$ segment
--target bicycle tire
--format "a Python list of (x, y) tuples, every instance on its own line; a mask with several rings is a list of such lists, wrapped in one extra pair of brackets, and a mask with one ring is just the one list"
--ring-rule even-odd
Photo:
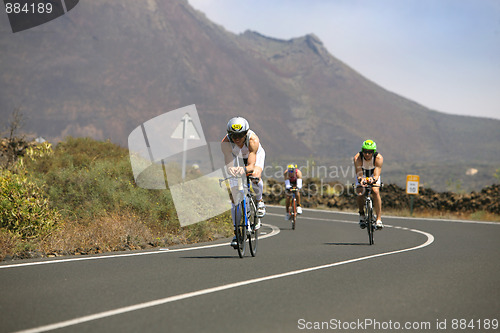
[(297, 214), (296, 207), (296, 201), (295, 194), (293, 195), (292, 212), (291, 216), (292, 220), (292, 230), (295, 230), (296, 226), (296, 218)]
[[(241, 211), (240, 218), (236, 226), (236, 232), (237, 248), (238, 254), (240, 258), (243, 258), (245, 254), (246, 248), (247, 229), (245, 225), (245, 203), (243, 202), (237, 207), (240, 207)], [(236, 216), (238, 216), (237, 213)]]
[(369, 245), (373, 245), (374, 243), (373, 233), (374, 229), (373, 220), (373, 210), (371, 204), (370, 205), (371, 202), (367, 200), (366, 205), (366, 226), (368, 233), (369, 241)]
[(256, 204), (255, 206), (255, 202), (251, 197), (248, 201), (249, 203), (250, 213), (250, 217), (249, 222), (251, 226), (250, 230), (248, 230), (248, 239), (249, 243), (250, 253), (253, 257), (255, 257), (257, 253), (257, 249), (258, 239), (259, 230), (255, 230), (255, 227), (258, 222), (257, 211)]

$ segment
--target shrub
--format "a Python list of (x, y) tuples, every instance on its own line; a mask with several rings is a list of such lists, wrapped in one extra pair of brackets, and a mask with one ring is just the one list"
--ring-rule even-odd
[(18, 175), (8, 171), (2, 172), (2, 185), (0, 206), (2, 222), (0, 229), (0, 260), (6, 256), (15, 258), (33, 255), (91, 253), (140, 248), (210, 240), (229, 236), (233, 233), (229, 211), (202, 223), (181, 228), (169, 190), (153, 190), (140, 188), (135, 183), (127, 150), (109, 142), (101, 142), (86, 138), (68, 138), (53, 149), (48, 145), (30, 147), (19, 161)]
[(39, 236), (43, 237), (50, 233), (56, 229), (60, 220), (60, 216), (55, 210), (51, 208), (43, 190), (34, 182), (24, 175), (15, 174), (7, 170), (0, 170), (0, 227), (19, 235), (24, 239), (35, 238)]

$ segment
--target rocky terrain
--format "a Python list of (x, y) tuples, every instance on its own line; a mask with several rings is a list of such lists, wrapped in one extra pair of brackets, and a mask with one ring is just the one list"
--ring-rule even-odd
[[(500, 184), (494, 184), (476, 192), (466, 193), (438, 192), (431, 189), (420, 188), (419, 195), (414, 195), (414, 210), (425, 210), (437, 212), (451, 212), (472, 213), (482, 211), (500, 215)], [(353, 210), (357, 209), (354, 193), (352, 188), (346, 186), (339, 183), (329, 183), (321, 185), (318, 181), (306, 180), (302, 190), (302, 206), (307, 208), (324, 207), (339, 209), (346, 209)], [(388, 184), (383, 187), (381, 193), (384, 209), (409, 209), (410, 205), (410, 196), (406, 194), (405, 189), (393, 184)], [(283, 193), (284, 189), (283, 183), (272, 179), (268, 179), (264, 199), (268, 204), (279, 204), (284, 197)]]
[[(0, 119), (6, 120), (17, 107), (27, 116), (25, 131), (36, 137), (41, 136), (54, 144), (68, 136), (108, 140), (126, 147), (128, 136), (135, 127), (159, 115), (192, 104), (196, 105), (207, 141), (221, 141), (227, 119), (237, 115), (244, 115), (260, 138), (266, 152), (266, 163), (312, 159), (327, 165), (352, 157), (366, 137), (374, 139), (385, 159), (384, 169), (418, 174), (427, 181), (434, 177), (436, 181), (429, 182), (430, 187), (443, 189), (447, 179), (462, 181), (463, 188), (478, 189), (494, 182), (493, 174), (500, 163), (500, 120), (451, 115), (432, 110), (384, 89), (335, 57), (313, 33), (283, 41), (251, 30), (237, 35), (212, 22), (202, 13), (192, 8), (186, 0), (95, 0), (81, 2), (66, 15), (32, 29), (13, 34), (8, 24), (7, 15), (0, 15), (0, 67)], [(466, 177), (464, 171), (474, 167), (480, 171), (473, 177)]]

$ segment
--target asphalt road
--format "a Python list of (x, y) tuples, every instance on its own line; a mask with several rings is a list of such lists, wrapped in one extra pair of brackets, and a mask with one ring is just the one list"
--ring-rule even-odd
[(89, 332), (293, 332), (313, 331), (368, 332), (406, 331), (451, 332), (499, 332), (500, 308), (500, 223), (482, 223), (396, 218), (384, 218), (386, 229), (375, 232), (375, 244), (369, 247), (366, 231), (358, 228), (356, 215), (305, 210), (294, 231), (283, 218), (284, 208), (268, 207), (268, 211), (260, 240), (257, 257), (239, 258), (237, 252), (228, 245), (228, 241), (147, 252), (128, 252), (89, 257), (73, 257), (0, 264), (0, 332), (30, 331)]

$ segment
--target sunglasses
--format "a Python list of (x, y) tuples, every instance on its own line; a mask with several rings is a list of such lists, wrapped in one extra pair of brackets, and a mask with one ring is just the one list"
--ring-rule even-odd
[(363, 150), (363, 153), (366, 154), (371, 154), (375, 152), (372, 150)]
[(245, 132), (241, 133), (232, 134), (230, 135), (231, 139), (234, 139), (232, 140), (237, 139), (235, 140), (239, 139), (240, 139), (246, 136), (247, 133)]

